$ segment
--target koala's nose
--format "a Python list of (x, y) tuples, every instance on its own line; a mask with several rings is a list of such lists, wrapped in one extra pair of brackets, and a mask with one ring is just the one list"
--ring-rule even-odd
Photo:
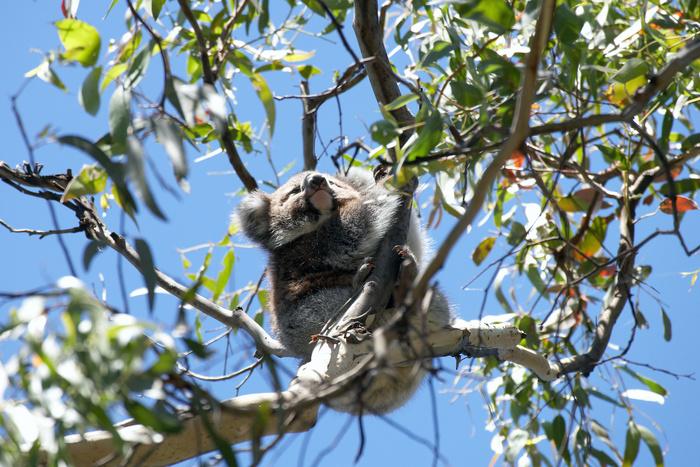
[(320, 188), (327, 186), (327, 182), (325, 178), (322, 174), (317, 173), (313, 173), (306, 176), (304, 182), (304, 186), (305, 190), (311, 190), (313, 191)]

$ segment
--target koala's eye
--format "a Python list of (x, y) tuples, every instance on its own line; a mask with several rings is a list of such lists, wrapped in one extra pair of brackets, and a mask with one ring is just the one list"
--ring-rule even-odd
[(301, 192), (301, 187), (297, 186), (292, 188), (292, 189), (287, 191), (281, 199), (281, 203), (285, 203), (290, 197), (297, 194)]

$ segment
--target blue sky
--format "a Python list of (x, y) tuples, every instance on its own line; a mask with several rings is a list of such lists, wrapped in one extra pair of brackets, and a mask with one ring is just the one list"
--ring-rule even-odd
[[(443, 358), (441, 378), (426, 385), (409, 405), (386, 418), (365, 418), (365, 447), (358, 465), (431, 465), (434, 445), (451, 465), (488, 465), (493, 455), (489, 445), (494, 434), (483, 429), (488, 413), (479, 391), (456, 397), (454, 390), (467, 384), (467, 378), (455, 382), (454, 361)], [(105, 220), (112, 230), (126, 232), (128, 238), (142, 237), (150, 241), (158, 268), (183, 281), (182, 256), (175, 250), (222, 240), (228, 226), (228, 215), (239, 200), (232, 195), (242, 187), (223, 154), (195, 163), (200, 154), (189, 150), (191, 194), (175, 197), (163, 191), (156, 195), (168, 221), (164, 222), (147, 213), (139, 217), (139, 228), (128, 222), (122, 231), (119, 217), (111, 212)], [(635, 297), (651, 328), (637, 332), (629, 359), (679, 373), (697, 373), (700, 367), (694, 345), (700, 321), (698, 313), (699, 286), (690, 291), (690, 281), (678, 273), (700, 269), (698, 257), (686, 258), (675, 239), (665, 236), (640, 252), (638, 264), (652, 264), (654, 268), (645, 294)], [(58, 49), (59, 40), (52, 22), (61, 19), (60, 2), (56, 1), (12, 2), (6, 6), (5, 44), (0, 55), (5, 65), (0, 81), (0, 128), (5, 144), (1, 159), (13, 166), (29, 159), (10, 106), (10, 100), (24, 81), (23, 74), (39, 64), (42, 56), (31, 49)], [(57, 70), (71, 92), (67, 94), (34, 78), (16, 101), (30, 139), (49, 123), (58, 135), (78, 134), (94, 140), (108, 131), (106, 108), (110, 90), (104, 94), (99, 115), (89, 117), (78, 105), (77, 90), (86, 73), (81, 67), (64, 67)], [(671, 391), (664, 405), (639, 401), (635, 421), (653, 429), (649, 416), (664, 430), (655, 432), (663, 446), (668, 441), (667, 465), (691, 465), (696, 458), (693, 448), (700, 409), (697, 380), (680, 379), (647, 370), (639, 370)], [(4, 250), (0, 258), (0, 292), (22, 291), (53, 282), (67, 273), (66, 263), (53, 236), (40, 240), (0, 228), (0, 240)], [(264, 464), (310, 465), (338, 437), (337, 447), (320, 462), (351, 466), (360, 444), (358, 423), (344, 415), (325, 410), (311, 433), (286, 437)], [(461, 287), (479, 272), (470, 259), (471, 252), (488, 231), (477, 227), (455, 247), (444, 269), (435, 277), (456, 307), (458, 316), (468, 320), (476, 318), (483, 295), (478, 282), (465, 292)], [(340, 129), (337, 103), (328, 102), (319, 115), (320, 131), (325, 143), (341, 132), (353, 137), (366, 134), (366, 127), (380, 118), (366, 82), (340, 100), (344, 120)], [(301, 169), (300, 102), (294, 100), (277, 102), (277, 126), (270, 150), (278, 171), (296, 158), (292, 172)], [(4, 184), (0, 188), (0, 218), (15, 228), (51, 229), (51, 219), (45, 202), (22, 196)], [(119, 308), (122, 304), (116, 281), (116, 254), (108, 251), (95, 260), (87, 273), (81, 268), (85, 240), (81, 233), (65, 239), (81, 278), (102, 294), (100, 272), (104, 273), (108, 301)], [(102, 55), (106, 50), (106, 37), (119, 38), (124, 31), (121, 1), (103, 23), (107, 2), (82, 2), (78, 17), (96, 26), (103, 36)], [(56, 144), (49, 144), (36, 150), (36, 159), (44, 165), (43, 174), (78, 171), (83, 164), (93, 163), (86, 156)], [(259, 277), (265, 259), (255, 250), (236, 248), (237, 262), (230, 287), (232, 291)], [(607, 427), (614, 416), (614, 437), (622, 450), (628, 415), (596, 399), (591, 416)], [(236, 110), (239, 119), (260, 122), (264, 112), (251, 87), (240, 81)], [(316, 59), (342, 70), (351, 59), (331, 44), (316, 50)], [(159, 295), (153, 319), (168, 324), (175, 323), (177, 300)], [(616, 345), (626, 346), (633, 321), (628, 309), (622, 315), (612, 339)], [(257, 179), (269, 179), (272, 174), (264, 154), (245, 157)], [(690, 212), (682, 225), (690, 245), (697, 243), (700, 213)], [(658, 295), (673, 323), (673, 340), (664, 342), (660, 311), (652, 295)], [(278, 94), (297, 94), (298, 76), (268, 82)], [(240, 334), (234, 338), (234, 359), (252, 354), (251, 340)], [(670, 227), (670, 217), (657, 215), (639, 225), (641, 232)], [(208, 386), (220, 398), (234, 397), (237, 380)], [(270, 390), (270, 383), (261, 377), (243, 385), (241, 394)], [(143, 296), (129, 299), (129, 311), (148, 320)], [(61, 228), (74, 227), (76, 219), (56, 205)], [(129, 290), (142, 286), (141, 280), (124, 263)], [(194, 371), (225, 372), (221, 354), (217, 366), (195, 364)], [(455, 220), (445, 217), (433, 237), (438, 243)], [(312, 92), (322, 91), (331, 81), (330, 73), (312, 81)], [(145, 81), (158, 83), (159, 64), (154, 56)], [(649, 451), (642, 444), (637, 465), (653, 465)], [(486, 314), (502, 314), (502, 309), (492, 297), (486, 304)], [(155, 146), (151, 157), (164, 166), (165, 154)], [(543, 317), (550, 307), (541, 300), (534, 316)], [(197, 268), (202, 251), (186, 255)], [(6, 317), (10, 307), (0, 303), (0, 320)], [(328, 157), (324, 157), (320, 169), (332, 170)], [(290, 361), (283, 364), (292, 374), (297, 364)], [(543, 440), (538, 446), (542, 452), (552, 452)], [(601, 390), (609, 391), (609, 386), (597, 378)], [(404, 427), (416, 436), (408, 436), (395, 426)], [(209, 320), (204, 326), (210, 330), (218, 327)], [(640, 386), (629, 380), (627, 389)], [(227, 371), (233, 370), (230, 358)]]

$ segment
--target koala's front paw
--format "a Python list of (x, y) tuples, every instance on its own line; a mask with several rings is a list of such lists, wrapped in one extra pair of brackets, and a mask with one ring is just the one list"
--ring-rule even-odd
[(397, 245), (392, 249), (397, 252), (402, 259), (402, 262), (400, 267), (399, 276), (400, 280), (405, 278), (412, 281), (418, 275), (418, 268), (417, 259), (410, 250), (407, 245)]
[(373, 171), (373, 175), (376, 183), (378, 183), (388, 176), (389, 172), (382, 165), (377, 165), (374, 169)]
[(362, 263), (359, 267), (354, 276), (352, 283), (353, 289), (357, 290), (363, 283), (371, 271), (375, 266), (373, 257), (365, 257)]

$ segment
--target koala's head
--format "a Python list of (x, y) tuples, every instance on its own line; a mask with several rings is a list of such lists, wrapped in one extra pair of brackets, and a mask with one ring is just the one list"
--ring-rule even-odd
[(273, 250), (317, 229), (347, 203), (361, 198), (360, 191), (339, 178), (316, 172), (302, 172), (292, 177), (282, 186), (270, 195), (257, 189), (249, 194), (240, 202), (235, 215), (239, 224), (246, 236), (269, 250)]

